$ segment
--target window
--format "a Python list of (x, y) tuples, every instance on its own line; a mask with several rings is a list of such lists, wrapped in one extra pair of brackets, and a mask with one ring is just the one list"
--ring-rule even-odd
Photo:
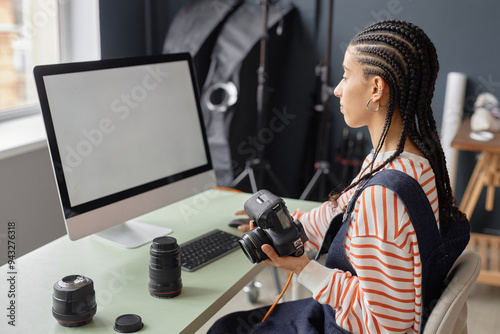
[(58, 6), (58, 0), (0, 0), (0, 119), (13, 114), (28, 110), (34, 110), (38, 104), (38, 100), (32, 72), (34, 66), (40, 64), (46, 64), (59, 62)]

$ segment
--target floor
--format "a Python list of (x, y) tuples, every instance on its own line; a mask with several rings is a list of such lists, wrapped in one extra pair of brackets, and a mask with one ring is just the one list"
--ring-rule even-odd
[(481, 284), (475, 284), (468, 299), (468, 326), (469, 334), (479, 334), (500, 333), (500, 287)]
[[(472, 290), (468, 300), (468, 330), (469, 334), (491, 334), (495, 333), (500, 334), (500, 287), (491, 286), (482, 284), (476, 284)], [(240, 292), (197, 332), (197, 334), (206, 333), (215, 320), (228, 313), (241, 310), (246, 310), (265, 305), (269, 305), (273, 303), (277, 296), (276, 289), (274, 285), (270, 268), (266, 268), (254, 279), (262, 284), (262, 288), (259, 289), (259, 294), (258, 303), (252, 304), (247, 294), (243, 291)], [(310, 293), (299, 285), (299, 288), (295, 290), (299, 298), (303, 298), (310, 297)], [(283, 288), (286, 282), (287, 276), (283, 271), (279, 271), (280, 280)], [(284, 296), (285, 300), (291, 300), (290, 286)]]

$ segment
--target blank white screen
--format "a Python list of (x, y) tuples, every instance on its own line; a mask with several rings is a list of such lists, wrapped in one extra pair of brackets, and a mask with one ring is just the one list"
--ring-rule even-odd
[(145, 65), (45, 76), (44, 80), (71, 206), (78, 205), (207, 164), (207, 159), (193, 86), (187, 60), (168, 63)]

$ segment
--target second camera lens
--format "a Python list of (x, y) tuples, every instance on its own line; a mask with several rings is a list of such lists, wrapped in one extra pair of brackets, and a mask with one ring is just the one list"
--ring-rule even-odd
[(163, 236), (154, 239), (150, 248), (149, 278), (150, 278), (148, 286), (151, 295), (158, 298), (171, 298), (180, 294), (182, 289), (180, 253), (179, 247), (175, 238), (171, 237)]

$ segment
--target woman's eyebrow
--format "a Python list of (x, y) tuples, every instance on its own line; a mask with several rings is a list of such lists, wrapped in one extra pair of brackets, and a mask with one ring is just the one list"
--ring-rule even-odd
[(349, 67), (348, 69), (343, 63), (342, 67), (343, 67), (345, 71), (350, 71)]

